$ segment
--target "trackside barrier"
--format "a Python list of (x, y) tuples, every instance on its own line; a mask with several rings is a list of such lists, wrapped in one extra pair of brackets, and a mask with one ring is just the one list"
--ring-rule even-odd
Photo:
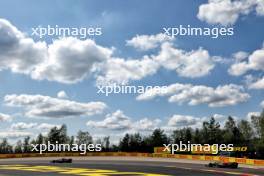
[(81, 156), (119, 156), (140, 157), (153, 157), (170, 158), (183, 159), (196, 160), (213, 161), (234, 162), (238, 162), (236, 163), (251, 165), (264, 166), (264, 160), (258, 160), (242, 158), (226, 157), (215, 156), (199, 155), (188, 155), (176, 154), (156, 153), (138, 153), (130, 152), (132, 153), (124, 152), (89, 152), (91, 153), (86, 153), (85, 155), (77, 153), (46, 153), (40, 154), (36, 153), (20, 154), (0, 154), (0, 159), (12, 158), (16, 158), (37, 157), (60, 157)]

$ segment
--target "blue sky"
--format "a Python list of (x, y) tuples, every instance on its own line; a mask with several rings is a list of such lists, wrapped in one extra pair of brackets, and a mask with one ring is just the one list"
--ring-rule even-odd
[[(23, 73), (14, 71), (15, 64), (6, 65), (7, 61), (0, 62), (0, 79), (1, 83), (0, 90), (0, 113), (10, 116), (13, 120), (0, 120), (1, 136), (13, 138), (33, 133), (44, 132), (44, 128), (38, 128), (41, 124), (58, 125), (64, 123), (68, 125), (70, 134), (74, 134), (80, 129), (89, 131), (95, 135), (102, 136), (112, 134), (113, 138), (128, 131), (145, 131), (141, 129), (135, 129), (131, 126), (138, 124), (151, 129), (156, 127), (173, 128), (180, 128), (186, 126), (199, 126), (200, 121), (217, 114), (222, 122), (228, 114), (234, 116), (238, 119), (245, 118), (249, 112), (258, 112), (262, 110), (261, 103), (264, 99), (264, 83), (263, 70), (264, 51), (263, 46), (264, 8), (257, 1), (249, 6), (242, 4), (243, 8), (224, 12), (214, 11), (209, 14), (206, 10), (209, 6), (235, 8), (237, 4), (228, 0), (223, 3), (219, 3), (215, 0), (210, 3), (205, 0), (155, 1), (123, 1), (119, 0), (101, 1), (82, 0), (72, 1), (48, 1), (39, 2), (28, 0), (22, 2), (17, 0), (0, 1), (0, 18), (7, 20), (10, 24), (24, 34), (24, 38), (31, 38), (34, 46), (38, 42), (44, 42), (48, 47), (54, 44), (49, 36), (42, 39), (31, 35), (31, 28), (39, 26), (56, 25), (63, 27), (102, 27), (103, 35), (89, 38), (85, 40), (94, 40), (96, 44), (90, 44), (96, 48), (100, 46), (109, 51), (114, 47), (113, 53), (104, 60), (121, 58), (124, 63), (128, 60), (142, 60), (143, 55), (152, 56), (157, 56), (161, 50), (161, 46), (145, 51), (141, 51), (125, 43), (138, 35), (155, 36), (163, 31), (163, 27), (176, 27), (180, 25), (189, 25), (202, 28), (225, 27), (234, 27), (234, 36), (222, 36), (216, 39), (205, 36), (177, 36), (172, 42), (173, 48), (182, 51), (187, 59), (188, 52), (197, 52), (201, 48), (209, 53), (209, 60), (213, 60), (213, 56), (218, 56), (224, 63), (212, 61), (215, 66), (207, 73), (199, 77), (181, 76), (179, 72), (169, 68), (160, 63), (159, 69), (154, 70), (154, 73), (144, 75), (138, 79), (129, 78), (128, 85), (159, 86), (168, 86), (174, 84), (192, 84), (192, 88), (199, 85), (216, 89), (216, 87), (233, 84), (239, 86), (235, 96), (224, 95), (228, 102), (222, 106), (210, 107), (208, 101), (192, 105), (187, 104), (197, 95), (190, 96), (182, 103), (168, 102), (168, 96), (157, 96), (145, 101), (136, 100), (137, 95), (133, 94), (124, 95), (124, 94), (106, 96), (101, 94), (97, 94), (96, 80), (98, 75), (91, 73), (80, 81), (68, 84), (63, 83), (64, 75), (59, 78), (55, 77), (62, 72), (55, 72), (52, 78), (46, 75), (53, 71), (46, 70), (37, 78), (32, 78), (32, 73)], [(40, 115), (36, 117), (28, 117), (32, 108), (40, 108), (41, 104), (27, 105), (23, 102), (17, 102), (21, 93), (36, 99), (35, 95), (47, 96), (51, 98), (62, 100), (78, 103), (101, 102), (108, 106), (102, 112), (89, 115), (85, 112), (71, 117), (57, 117)], [(232, 74), (230, 70), (235, 64), (246, 64), (246, 71), (242, 71), (236, 66), (238, 74)], [(47, 68), (64, 67), (64, 60), (62, 59)], [(240, 51), (247, 55), (240, 60), (235, 60), (234, 54)], [(15, 60), (18, 64), (29, 57), (21, 57), (17, 53), (14, 59), (8, 62)], [(104, 77), (107, 71), (102, 69), (110, 69), (106, 63), (99, 72)], [(58, 98), (56, 93), (63, 91), (67, 94), (67, 98)], [(6, 34), (3, 27), (7, 23), (0, 23), (0, 35)], [(17, 94), (9, 105), (6, 96)], [(90, 66), (89, 56), (82, 56), (82, 61), (86, 60), (87, 67)], [(0, 53), (5, 55), (1, 42), (3, 36), (0, 36)], [(71, 68), (65, 68), (69, 75), (75, 71)], [(75, 43), (84, 44), (77, 37)], [(50, 58), (50, 61), (57, 58), (58, 54)], [(76, 64), (75, 57), (69, 58)], [(117, 129), (108, 126), (122, 126)], [(0, 56), (1, 60), (8, 59), (4, 56)], [(178, 58), (173, 58), (174, 65)], [(85, 125), (89, 120), (91, 125)], [(253, 54), (256, 50), (260, 54)], [(69, 48), (73, 43), (69, 42)], [(116, 64), (113, 60), (110, 64)], [(132, 64), (132, 70), (136, 67)], [(62, 46), (63, 42), (57, 45)], [(103, 120), (108, 118), (108, 122)], [(162, 41), (160, 45), (166, 42)], [(205, 12), (200, 9), (204, 8)]]

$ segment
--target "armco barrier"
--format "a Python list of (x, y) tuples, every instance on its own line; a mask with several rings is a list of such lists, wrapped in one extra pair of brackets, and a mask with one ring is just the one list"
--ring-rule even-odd
[(46, 153), (40, 154), (36, 153), (22, 154), (0, 154), (0, 159), (12, 158), (16, 158), (37, 157), (60, 157), (81, 156), (120, 156), (141, 157), (156, 157), (169, 158), (182, 159), (197, 160), (214, 161), (235, 162), (242, 164), (264, 166), (264, 160), (258, 160), (242, 158), (226, 157), (215, 156), (199, 155), (189, 155), (175, 154), (155, 153), (138, 153), (116, 152), (94, 152), (92, 153), (88, 153), (84, 155), (83, 155), (79, 153)]

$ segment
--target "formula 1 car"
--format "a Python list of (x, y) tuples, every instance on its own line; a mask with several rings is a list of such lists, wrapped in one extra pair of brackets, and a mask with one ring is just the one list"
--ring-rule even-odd
[(61, 158), (63, 159), (52, 160), (51, 163), (72, 163), (72, 159), (71, 159)]
[(226, 168), (238, 168), (238, 163), (236, 162), (215, 162), (211, 163), (209, 163), (209, 164), (205, 166), (207, 167), (211, 167)]

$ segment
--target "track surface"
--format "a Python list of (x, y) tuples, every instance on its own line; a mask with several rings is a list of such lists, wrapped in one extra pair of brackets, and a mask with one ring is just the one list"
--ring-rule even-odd
[(264, 169), (256, 169), (242, 168), (234, 169), (212, 168), (208, 168), (201, 164), (197, 164), (173, 162), (145, 161), (138, 161), (120, 160), (122, 161), (108, 159), (104, 161), (104, 158), (94, 160), (93, 158), (83, 159), (73, 158), (74, 160), (72, 164), (51, 164), (49, 161), (55, 158), (46, 159), (37, 159), (35, 158), (31, 160), (29, 159), (0, 160), (0, 176), (44, 176), (50, 175), (51, 176), (67, 176), (71, 175), (82, 176), (97, 176), (120, 175), (129, 175), (158, 176), (162, 175), (203, 176), (225, 176), (232, 175), (251, 176), (255, 175), (264, 176)]

